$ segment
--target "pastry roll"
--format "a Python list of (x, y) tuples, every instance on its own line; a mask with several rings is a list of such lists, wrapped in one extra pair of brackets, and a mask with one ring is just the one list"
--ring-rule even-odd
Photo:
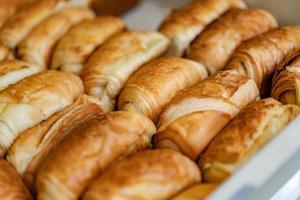
[[(278, 100), (284, 104), (295, 104), (299, 106), (300, 106), (300, 65), (297, 66), (297, 63), (291, 64), (291, 65), (286, 67), (286, 69), (282, 71), (274, 78), (272, 88), (272, 97)], [(295, 61), (298, 62), (298, 60)], [(293, 65), (295, 64), (296, 66)]]
[(281, 66), (295, 56), (300, 50), (300, 26), (287, 26), (273, 29), (259, 36), (253, 38), (241, 44), (234, 53), (232, 57), (227, 65), (224, 69), (234, 69), (241, 73), (250, 77), (255, 80), (258, 87), (261, 91), (261, 96), (266, 96), (270, 93), (271, 79), (277, 67)]
[(59, 0), (42, 0), (21, 11), (15, 15), (10, 19), (8, 21), (0, 31), (0, 39), (8, 48), (14, 49), (27, 35), (33, 28), (50, 15), (54, 12), (63, 7), (65, 1)]
[(79, 77), (68, 73), (53, 71), (45, 71), (30, 76), (8, 87), (0, 92), (0, 155), (3, 156), (4, 154), (14, 141), (23, 131), (36, 125), (67, 106), (71, 104), (76, 97), (83, 93), (83, 86)]
[(226, 71), (221, 71), (215, 75), (211, 76), (188, 88), (187, 88), (176, 95), (168, 104), (164, 109), (160, 117), (158, 124), (159, 129), (162, 130), (166, 128), (170, 123), (178, 118), (190, 113), (197, 112), (197, 111), (214, 110), (220, 111), (228, 114), (231, 116), (235, 116), (239, 111), (242, 108), (258, 97), (258, 91), (256, 86), (254, 82), (249, 78), (245, 76), (241, 75), (231, 69)]
[(0, 62), (4, 60), (13, 58), (14, 57), (12, 52), (9, 48), (2, 44), (4, 43), (0, 42)]
[[(106, 169), (114, 160), (118, 159), (122, 156), (129, 154), (137, 149), (148, 148), (151, 137), (156, 131), (155, 125), (146, 117), (133, 113), (120, 111), (98, 116), (92, 119), (79, 124), (75, 128), (67, 130), (70, 134), (66, 135), (56, 148), (51, 151), (49, 155), (41, 165), (38, 170), (36, 184), (38, 195), (38, 199), (43, 200), (47, 199), (51, 200), (56, 199), (72, 200), (78, 199), (89, 183)], [(147, 144), (144, 142), (139, 142), (144, 140), (148, 138), (147, 146), (141, 147), (140, 144)]]
[(207, 77), (207, 72), (203, 65), (186, 59), (175, 57), (162, 57), (149, 63), (144, 66), (133, 75), (129, 79), (121, 93), (118, 100), (118, 107), (120, 110), (124, 110), (141, 113), (155, 121), (163, 108), (170, 100), (177, 93), (185, 88), (194, 84), (200, 80)]
[(207, 196), (211, 194), (217, 187), (218, 185), (216, 184), (208, 183), (206, 184), (198, 184), (191, 187), (185, 190), (181, 193), (170, 200), (205, 200)]
[(11, 84), (13, 84), (31, 75), (41, 71), (43, 69), (39, 67), (39, 66), (22, 61), (18, 60), (5, 60), (1, 62), (0, 63), (0, 90), (2, 90), (6, 88)]
[(187, 53), (187, 58), (197, 61), (204, 65), (208, 70), (210, 74), (214, 74), (218, 71), (222, 69), (228, 61), (232, 55), (234, 51), (242, 42), (262, 33), (268, 31), (268, 30), (277, 26), (276, 20), (271, 14), (266, 11), (258, 9), (240, 9), (236, 8), (230, 10), (209, 26), (202, 32), (192, 44)]
[(82, 95), (70, 105), (53, 115), (51, 117), (37, 125), (29, 129), (24, 132), (16, 139), (11, 147), (8, 151), (6, 158), (16, 169), (22, 177), (29, 187), (33, 187), (35, 171), (42, 161), (64, 136), (67, 130), (71, 129), (78, 124), (104, 112), (89, 96)]
[(233, 121), (228, 124), (214, 139), (201, 157), (199, 163), (201, 170), (203, 173), (204, 181), (209, 182), (220, 182), (224, 180), (264, 145), (281, 131), (296, 115), (300, 113), (300, 107), (293, 105), (283, 105), (279, 102), (271, 98), (254, 102), (240, 112)]
[(195, 0), (183, 7), (170, 13), (170, 14), (164, 21), (160, 26), (159, 31), (166, 35), (171, 41), (171, 46), (168, 53), (169, 55), (182, 56), (184, 52), (192, 41), (201, 33), (206, 26), (212, 22), (229, 9), (233, 7), (243, 8), (246, 7), (242, 0)]
[(2, 158), (0, 158), (0, 186), (1, 184), (0, 191), (0, 199), (3, 200), (31, 200), (33, 199), (31, 195), (14, 169), (9, 163)]
[(161, 34), (156, 32), (127, 31), (117, 35), (104, 44), (93, 54), (84, 67), (82, 74), (82, 76), (87, 94), (97, 97), (109, 107), (113, 108), (115, 103), (115, 99), (126, 82), (131, 75), (144, 64), (165, 52), (169, 43), (168, 39)]
[(23, 60), (37, 64), (45, 68), (49, 65), (52, 50), (56, 42), (68, 31), (70, 27), (79, 22), (85, 19), (90, 19), (94, 17), (94, 13), (90, 9), (86, 8), (80, 8), (75, 7), (73, 8), (68, 8), (62, 11), (51, 16), (32, 29), (30, 33), (25, 38), (18, 46), (17, 53), (19, 57)]
[(106, 171), (106, 172), (94, 181), (88, 188), (83, 196), (83, 200), (97, 200), (101, 199), (110, 200), (118, 199), (127, 200), (155, 200), (168, 199), (181, 190), (189, 186), (201, 181), (201, 174), (195, 163), (176, 151), (164, 149), (166, 150), (149, 150), (135, 154), (117, 163)]
[(244, 107), (256, 98), (258, 97), (258, 90), (253, 80), (234, 71), (222, 71), (213, 76), (207, 78), (193, 86), (186, 89), (179, 93), (171, 100), (162, 113), (158, 122), (159, 132), (154, 137), (153, 142), (156, 148), (171, 148), (180, 151), (191, 159), (196, 160), (204, 149), (215, 135)]
[(76, 74), (80, 74), (84, 64), (87, 59), (96, 48), (103, 43), (110, 37), (123, 29), (125, 25), (123, 21), (119, 18), (110, 16), (104, 16), (93, 19), (84, 21), (76, 25), (66, 34), (62, 37), (58, 43), (56, 48), (53, 54), (51, 66), (52, 69), (58, 69)]

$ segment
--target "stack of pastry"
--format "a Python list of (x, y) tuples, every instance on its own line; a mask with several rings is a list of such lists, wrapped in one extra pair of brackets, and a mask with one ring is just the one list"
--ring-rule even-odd
[(196, 0), (170, 13), (162, 23), (158, 31), (143, 31), (127, 29), (124, 20), (115, 16), (98, 16), (87, 5), (97, 6), (98, 14), (112, 13), (117, 14), (138, 2), (134, 0), (122, 1), (119, 8), (109, 9), (118, 1), (85, 0), (77, 1), (77, 7), (72, 0), (42, 0), (28, 5), (26, 9), (16, 8), (5, 22), (0, 30), (0, 67), (0, 186), (0, 199), (77, 200), (106, 200), (121, 199), (125, 200), (204, 199), (261, 148), (274, 137), (300, 113), (300, 56), (300, 26), (279, 27), (274, 17), (266, 11), (259, 9), (247, 9), (242, 0)]

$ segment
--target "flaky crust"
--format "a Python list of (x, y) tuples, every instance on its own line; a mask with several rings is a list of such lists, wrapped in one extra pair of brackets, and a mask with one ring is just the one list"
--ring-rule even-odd
[(168, 39), (161, 34), (156, 32), (126, 31), (115, 36), (103, 45), (93, 54), (84, 67), (82, 74), (82, 76), (87, 94), (97, 97), (103, 102), (113, 109), (115, 103), (115, 99), (126, 82), (131, 75), (144, 64), (162, 54), (166, 50), (169, 43)]
[(82, 95), (76, 99), (73, 103), (65, 108), (59, 112), (53, 115), (46, 120), (22, 133), (14, 142), (7, 154), (6, 159), (16, 168), (18, 172), (22, 177), (27, 185), (31, 188), (33, 188), (34, 178), (36, 169), (49, 153), (59, 142), (65, 135), (68, 131), (78, 124), (83, 122), (99, 114), (103, 113), (102, 109), (97, 105), (90, 101), (88, 96)]
[(211, 194), (218, 186), (217, 184), (212, 184), (206, 183), (208, 184), (202, 183), (204, 184), (198, 184), (191, 187), (185, 190), (181, 193), (170, 200), (205, 200), (207, 196)]
[(187, 58), (197, 61), (203, 64), (208, 70), (210, 74), (214, 74), (218, 71), (222, 69), (228, 61), (232, 55), (234, 51), (242, 42), (262, 33), (267, 31), (272, 28), (277, 27), (277, 23), (275, 18), (271, 14), (266, 11), (258, 9), (240, 9), (236, 8), (230, 10), (209, 26), (202, 32), (192, 44), (188, 51)]
[(26, 8), (29, 5), (39, 0), (1, 0), (0, 3), (0, 29), (6, 21), (17, 12), (22, 9)]
[(9, 86), (8, 85), (16, 83), (21, 80), (29, 76), (38, 72), (42, 71), (43, 70), (39, 66), (22, 61), (18, 60), (5, 60), (1, 62), (0, 63), (0, 90), (2, 90)]
[(34, 4), (21, 11), (8, 20), (3, 27), (0, 32), (0, 40), (7, 46), (12, 49), (16, 47), (26, 36), (32, 29), (46, 18), (56, 11), (62, 8), (65, 4), (63, 0), (41, 0)]
[(280, 72), (279, 73), (274, 79), (272, 85), (272, 97), (278, 100), (284, 104), (295, 104), (299, 106), (300, 106), (300, 65), (297, 64), (298, 60), (295, 60), (290, 66), (286, 67), (286, 69)]
[(32, 127), (51, 116), (53, 114), (59, 111), (65, 107), (71, 104), (76, 97), (83, 92), (83, 86), (81, 80), (77, 76), (63, 72), (53, 71), (45, 71), (30, 76), (8, 87), (0, 92), (0, 154), (3, 155), (11, 145), (13, 141), (17, 138), (17, 136), (27, 129)]
[(223, 112), (210, 110), (204, 111), (194, 112), (183, 116), (178, 118), (169, 125), (167, 126), (165, 130), (154, 135), (153, 143), (156, 148), (166, 148), (175, 149), (180, 152), (187, 156), (191, 159), (196, 161), (201, 153), (204, 149), (218, 132), (231, 120), (231, 116)]
[(36, 185), (38, 193), (38, 199), (44, 200), (46, 199), (57, 200), (78, 199), (80, 195), (89, 183), (100, 174), (116, 159), (128, 152), (129, 149), (133, 150), (132, 146), (136, 144), (139, 139), (143, 139), (146, 135), (149, 139), (155, 133), (156, 129), (153, 123), (144, 116), (127, 112), (114, 112), (109, 114), (100, 116), (96, 118), (80, 124), (72, 130), (69, 130), (70, 133), (62, 141), (50, 154), (42, 164), (38, 171)]
[(68, 31), (70, 27), (79, 22), (85, 19), (90, 19), (94, 17), (94, 13), (88, 8), (72, 7), (74, 8), (68, 8), (58, 13), (53, 15), (45, 20), (37, 26), (31, 30), (31, 31), (26, 37), (18, 46), (18, 56), (23, 60), (37, 64), (45, 68), (49, 65), (52, 50), (56, 42)]
[(215, 75), (211, 76), (188, 88), (178, 93), (168, 104), (164, 109), (157, 124), (160, 131), (166, 128), (167, 126), (178, 118), (187, 114), (194, 112), (209, 110), (214, 110), (226, 113), (233, 117), (238, 113), (240, 109), (244, 107), (258, 96), (258, 90), (253, 80), (245, 76), (241, 75), (234, 71), (221, 71)]
[(80, 74), (84, 64), (93, 51), (100, 45), (104, 43), (108, 38), (124, 29), (125, 23), (120, 18), (111, 16), (105, 16), (83, 21), (70, 29), (71, 30), (60, 39), (54, 52), (51, 64), (51, 69), (58, 69), (76, 74)]
[(164, 20), (159, 29), (159, 31), (169, 37), (171, 41), (171, 46), (168, 53), (171, 55), (180, 56), (184, 53), (184, 51), (195, 38), (199, 34), (200, 34), (205, 27), (216, 19), (222, 14), (230, 8), (235, 7), (244, 8), (245, 4), (240, 0), (194, 0), (192, 2), (177, 10), (172, 11), (168, 17)]
[(247, 75), (253, 79), (254, 79), (258, 87), (261, 91), (262, 96), (266, 96), (270, 93), (271, 79), (277, 67), (281, 66), (295, 56), (300, 50), (300, 26), (287, 26), (273, 29), (259, 36), (253, 38), (241, 44), (237, 49), (230, 60), (225, 69), (234, 69), (243, 74)]
[(155, 122), (162, 109), (171, 99), (177, 93), (187, 87), (192, 85), (208, 76), (206, 70), (201, 64), (185, 59), (176, 57), (163, 57), (155, 60), (144, 66), (134, 74), (129, 79), (121, 93), (118, 100), (118, 108), (121, 110), (125, 110), (144, 114)]
[(209, 182), (218, 182), (222, 181), (226, 178), (263, 146), (265, 144), (271, 139), (279, 133), (281, 129), (287, 125), (294, 117), (300, 113), (300, 107), (293, 105), (283, 105), (279, 102), (271, 98), (255, 102), (254, 102), (240, 112), (233, 121), (226, 126), (215, 138), (201, 157), (199, 164), (204, 176), (204, 181)]
[(149, 150), (147, 151), (141, 152), (121, 161), (109, 169), (101, 176), (94, 181), (83, 196), (83, 200), (91, 200), (102, 199), (111, 200), (115, 199), (130, 200), (154, 200), (167, 199), (181, 190), (195, 183), (200, 182), (201, 178), (200, 172), (194, 163), (187, 158), (173, 150)]
[(0, 158), (0, 199), (3, 200), (32, 200), (31, 194), (29, 192), (23, 183), (21, 179), (11, 165), (8, 163), (2, 158)]

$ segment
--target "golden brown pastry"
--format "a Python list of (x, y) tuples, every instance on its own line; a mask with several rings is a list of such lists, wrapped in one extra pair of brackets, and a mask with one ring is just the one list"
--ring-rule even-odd
[(171, 148), (180, 151), (191, 159), (196, 160), (215, 135), (245, 106), (258, 97), (258, 90), (253, 80), (234, 71), (221, 71), (215, 75), (207, 78), (193, 86), (186, 89), (179, 93), (171, 100), (162, 113), (158, 122), (159, 132), (154, 137), (153, 142), (156, 148)]
[(282, 71), (274, 78), (272, 88), (272, 97), (278, 100), (284, 104), (295, 104), (299, 106), (300, 106), (300, 66), (296, 63), (300, 60), (295, 60), (295, 63), (293, 63), (286, 67), (286, 69)]
[(11, 147), (8, 151), (6, 158), (16, 169), (22, 177), (29, 187), (33, 187), (35, 172), (37, 168), (49, 153), (59, 142), (65, 135), (64, 134), (68, 131), (65, 131), (71, 129), (78, 124), (104, 112), (98, 105), (94, 103), (93, 99), (85, 95), (82, 95), (70, 105), (65, 108), (39, 124), (29, 129), (24, 132), (16, 139)]
[(0, 155), (3, 156), (4, 154), (11, 145), (18, 135), (27, 129), (32, 127), (74, 102), (72, 101), (83, 92), (83, 86), (79, 77), (68, 73), (55, 71), (45, 71), (30, 76), (8, 87), (0, 92)]
[(250, 77), (255, 80), (258, 87), (261, 91), (261, 96), (266, 96), (270, 93), (271, 79), (277, 67), (281, 66), (295, 56), (300, 50), (300, 26), (287, 26), (273, 29), (259, 36), (253, 38), (241, 44), (234, 53), (232, 57), (227, 65), (224, 69), (234, 69), (241, 73)]
[(118, 100), (118, 109), (123, 110), (130, 111), (144, 114), (155, 122), (162, 109), (171, 99), (177, 93), (187, 87), (192, 85), (201, 80), (207, 77), (207, 72), (203, 65), (186, 59), (175, 57), (163, 57), (152, 61), (144, 66), (131, 76), (121, 93)]
[(41, 165), (37, 173), (37, 179), (36, 184), (39, 200), (61, 200), (72, 200), (78, 199), (81, 194), (89, 183), (108, 167), (112, 162), (125, 154), (127, 155), (131, 152), (135, 152), (135, 148), (141, 149), (140, 141), (144, 141), (147, 137), (148, 143), (142, 148), (147, 148), (150, 142), (151, 136), (155, 133), (156, 129), (153, 123), (144, 116), (133, 113), (119, 111), (121, 112), (113, 112), (106, 115), (102, 115), (78, 125), (76, 128), (67, 130), (70, 134), (66, 135), (62, 141), (49, 155)]
[(1, 0), (0, 3), (0, 27), (12, 16), (17, 12), (20, 10), (25, 8), (31, 4), (40, 0)]
[(8, 21), (0, 31), (0, 41), (9, 48), (14, 49), (27, 35), (33, 28), (50, 15), (56, 11), (62, 8), (65, 4), (65, 2), (61, 0), (42, 0), (21, 11), (8, 20)]
[(201, 111), (210, 110), (215, 110), (223, 112), (229, 114), (230, 116), (234, 116), (238, 113), (240, 109), (244, 107), (258, 96), (258, 91), (256, 86), (254, 82), (249, 78), (245, 76), (241, 75), (236, 72), (232, 70), (218, 72), (216, 75), (211, 76), (188, 88), (182, 91), (175, 96), (164, 109), (163, 113), (160, 115), (160, 119), (158, 123), (159, 130), (162, 130), (173, 121), (180, 117), (190, 113)]
[(185, 190), (178, 195), (171, 199), (172, 200), (205, 200), (207, 196), (208, 196), (216, 189), (218, 185), (216, 184), (206, 183), (208, 184), (202, 183), (204, 184), (198, 184), (191, 187)]
[(233, 121), (228, 124), (214, 139), (201, 157), (199, 163), (201, 170), (203, 173), (204, 181), (209, 182), (220, 182), (224, 180), (264, 145), (271, 139), (279, 133), (281, 129), (285, 127), (294, 117), (300, 113), (300, 107), (293, 105), (283, 105), (279, 102), (271, 98), (254, 102), (240, 112)]
[(94, 13), (90, 9), (86, 8), (75, 7), (73, 8), (68, 8), (58, 13), (51, 16), (32, 29), (30, 33), (26, 37), (18, 46), (18, 56), (23, 60), (37, 64), (45, 68), (49, 65), (51, 53), (54, 46), (57, 41), (68, 31), (70, 27), (79, 22), (85, 19), (90, 19), (94, 17)]
[(262, 33), (268, 31), (268, 30), (277, 26), (276, 20), (271, 14), (266, 11), (258, 9), (241, 9), (235, 8), (230, 10), (209, 26), (202, 32), (192, 44), (190, 48), (188, 49), (187, 58), (197, 61), (204, 65), (208, 70), (210, 74), (214, 74), (218, 71), (222, 69), (228, 61), (232, 55), (234, 51), (242, 42)]
[(175, 151), (174, 150), (163, 150), (149, 150), (135, 154), (117, 163), (106, 171), (106, 172), (94, 181), (89, 187), (83, 196), (83, 200), (97, 200), (101, 199), (110, 200), (116, 199), (129, 200), (156, 200), (167, 199), (187, 187), (201, 181), (201, 175), (199, 170), (193, 162), (181, 154)]
[(2, 90), (9, 86), (11, 84), (13, 84), (29, 76), (38, 72), (43, 71), (41, 70), (43, 69), (36, 65), (28, 63), (24, 61), (16, 60), (5, 60), (0, 62), (0, 90)]
[(126, 82), (131, 75), (144, 64), (165, 52), (169, 43), (168, 39), (160, 33), (154, 32), (131, 31), (127, 31), (117, 35), (101, 46), (91, 57), (83, 69), (82, 76), (87, 94), (96, 97), (113, 109), (115, 103), (115, 99)]
[(0, 158), (0, 199), (3, 200), (30, 200), (34, 199), (31, 196), (31, 195), (14, 169), (9, 163), (2, 158)]
[(11, 50), (7, 47), (0, 41), (0, 62), (4, 60), (13, 58), (14, 56)]
[(168, 17), (164, 21), (160, 26), (159, 31), (166, 35), (171, 41), (171, 46), (169, 49), (169, 55), (182, 56), (184, 52), (192, 41), (202, 32), (205, 27), (216, 19), (226, 11), (231, 8), (234, 7), (242, 8), (246, 7), (242, 0), (194, 0), (194, 1), (177, 10), (172, 11)]
[(85, 20), (71, 28), (71, 30), (60, 39), (55, 50), (54, 49), (51, 65), (51, 69), (58, 69), (76, 74), (80, 74), (84, 64), (93, 51), (100, 45), (105, 42), (108, 38), (125, 28), (125, 23), (119, 18), (111, 16), (104, 16), (89, 20)]

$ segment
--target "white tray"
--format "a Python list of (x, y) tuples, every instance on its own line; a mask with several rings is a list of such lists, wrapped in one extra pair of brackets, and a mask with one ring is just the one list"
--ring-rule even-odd
[[(237, 172), (213, 193), (209, 199), (214, 200), (226, 200), (249, 199), (262, 200), (266, 199), (283, 200), (293, 200), (300, 196), (300, 118), (299, 116), (279, 135), (275, 138), (251, 159)], [(146, 30), (155, 30), (163, 18), (168, 14), (171, 9), (185, 4), (189, 0), (144, 0), (141, 4), (123, 17), (131, 28)], [(300, 0), (248, 0), (249, 5), (264, 8), (273, 13), (279, 20), (281, 24), (293, 24), (300, 20), (300, 15), (296, 15), (300, 6)]]

